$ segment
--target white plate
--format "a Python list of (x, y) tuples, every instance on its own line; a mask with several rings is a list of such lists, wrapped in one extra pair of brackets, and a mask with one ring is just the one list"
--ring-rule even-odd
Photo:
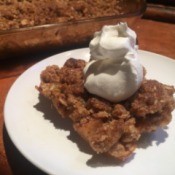
[[(72, 126), (67, 120), (61, 120), (49, 104), (48, 106), (45, 102), (39, 102), (39, 94), (35, 88), (35, 85), (39, 85), (41, 72), (46, 66), (55, 64), (62, 66), (69, 57), (80, 58), (87, 60), (89, 59), (89, 50), (86, 48), (82, 49), (74, 50), (55, 55), (40, 62), (30, 68), (21, 75), (13, 85), (10, 90), (7, 97), (4, 110), (6, 127), (12, 141), (24, 156), (35, 165), (45, 172), (50, 174), (59, 175), (80, 175), (84, 174), (91, 175), (104, 175), (108, 174), (131, 175), (175, 175), (175, 168), (174, 164), (175, 160), (175, 119), (169, 124), (168, 129), (164, 130), (160, 129), (156, 132), (154, 134), (143, 137), (134, 155), (126, 163), (118, 163), (113, 160), (108, 159), (102, 156), (96, 156), (73, 131)], [(175, 61), (172, 60), (164, 56), (144, 51), (139, 51), (141, 61), (147, 70), (147, 77), (149, 78), (156, 79), (166, 84), (175, 85)]]

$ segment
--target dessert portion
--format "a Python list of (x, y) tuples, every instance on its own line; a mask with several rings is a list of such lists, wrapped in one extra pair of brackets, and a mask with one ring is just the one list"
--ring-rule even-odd
[[(94, 39), (90, 42), (91, 60), (88, 64), (83, 60), (71, 58), (66, 61), (63, 67), (58, 67), (57, 65), (49, 66), (41, 73), (41, 83), (37, 88), (41, 94), (50, 100), (60, 115), (64, 118), (69, 117), (72, 121), (72, 123), (75, 130), (90, 146), (97, 154), (107, 154), (120, 160), (124, 160), (131, 155), (137, 146), (137, 143), (143, 132), (154, 132), (157, 128), (166, 126), (170, 122), (172, 117), (171, 113), (175, 106), (175, 102), (173, 96), (175, 90), (173, 86), (166, 85), (154, 80), (146, 80), (144, 70), (138, 60), (136, 40), (136, 34), (123, 23), (121, 23), (115, 26), (107, 26), (103, 28), (101, 32), (95, 34)], [(105, 87), (99, 94), (89, 92), (94, 86), (100, 92), (101, 88)], [(103, 37), (99, 37), (102, 35), (106, 35), (107, 38), (104, 43)], [(87, 86), (91, 75), (90, 86)], [(108, 95), (106, 97), (102, 96), (104, 92)], [(110, 44), (106, 43), (109, 37)], [(110, 78), (105, 78), (106, 74)], [(114, 93), (114, 98), (112, 97), (112, 93)], [(121, 69), (123, 65), (125, 69)], [(119, 87), (115, 85), (119, 83)], [(104, 31), (110, 33), (103, 33)], [(117, 42), (114, 40), (120, 40)]]
[(46, 24), (65, 22), (78, 20), (82, 19), (86, 19), (100, 17), (117, 15), (122, 14), (122, 10), (119, 3), (123, 0), (90, 0), (86, 1), (82, 0), (0, 0), (0, 30), (4, 30), (20, 28), (28, 27)]
[(83, 70), (86, 63), (82, 60), (77, 60), (70, 58), (61, 69), (56, 65), (47, 67), (41, 74), (41, 83), (38, 89), (42, 95), (51, 100), (58, 112), (63, 118), (68, 117), (72, 120), (73, 126), (75, 130), (92, 148), (96, 153), (106, 153), (122, 160), (126, 159), (134, 151), (137, 146), (137, 142), (143, 132), (149, 132), (154, 131), (159, 127), (166, 126), (171, 120), (171, 112), (174, 108), (175, 105), (173, 97), (175, 90), (173, 86), (168, 86), (160, 83), (154, 80), (144, 80), (139, 89), (132, 97), (122, 102), (114, 103), (89, 93), (84, 87), (84, 77)]

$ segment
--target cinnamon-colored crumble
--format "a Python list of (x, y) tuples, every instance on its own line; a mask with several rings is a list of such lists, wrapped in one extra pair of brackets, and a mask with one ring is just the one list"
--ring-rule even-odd
[(100, 17), (118, 15), (122, 13), (122, 10), (119, 3), (123, 0), (0, 0), (0, 30), (4, 30), (20, 28), (40, 25), (47, 24), (64, 22), (77, 20), (84, 19)]
[(41, 74), (41, 85), (37, 88), (40, 92), (40, 93), (52, 101), (56, 109), (63, 118), (68, 117), (72, 120), (75, 131), (87, 142), (96, 153), (106, 153), (118, 159), (123, 160), (132, 154), (137, 146), (137, 143), (140, 137), (143, 132), (150, 132), (155, 130), (159, 127), (166, 126), (171, 120), (171, 113), (175, 106), (173, 95), (175, 91), (174, 86), (168, 86), (154, 80), (144, 80), (138, 91), (130, 98), (125, 101), (118, 103), (112, 103), (94, 95), (88, 93), (84, 87), (83, 70), (86, 63), (82, 60), (77, 60), (70, 58), (61, 69), (56, 65), (47, 67)]

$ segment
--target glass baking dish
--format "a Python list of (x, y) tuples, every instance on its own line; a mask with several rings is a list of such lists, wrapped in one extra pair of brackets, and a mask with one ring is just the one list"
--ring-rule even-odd
[(75, 47), (80, 47), (88, 44), (94, 33), (95, 32), (101, 29), (102, 26), (105, 25), (115, 24), (119, 22), (127, 22), (131, 29), (136, 19), (142, 16), (146, 8), (146, 0), (122, 0), (120, 5), (122, 9), (122, 14), (113, 16), (108, 16), (96, 18), (86, 19), (77, 21), (49, 24), (31, 27), (2, 31), (0, 31), (0, 59), (3, 59), (11, 57), (19, 56), (23, 54), (29, 54), (39, 52), (46, 52), (50, 50), (59, 50), (62, 48), (67, 48), (72, 46)]

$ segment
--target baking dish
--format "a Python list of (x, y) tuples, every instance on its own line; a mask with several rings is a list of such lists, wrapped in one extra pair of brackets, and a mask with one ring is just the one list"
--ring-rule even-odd
[(49, 50), (60, 50), (60, 48), (64, 48), (72, 46), (81, 46), (87, 44), (92, 37), (95, 31), (98, 31), (104, 25), (115, 24), (122, 21), (127, 22), (130, 27), (134, 26), (134, 21), (141, 16), (144, 12), (146, 8), (146, 0), (122, 0), (120, 5), (122, 9), (122, 14), (113, 16), (109, 16), (87, 19), (79, 20), (75, 21), (49, 24), (31, 27), (27, 27), (18, 29), (14, 29), (2, 31), (0, 31), (0, 59), (3, 59), (11, 57), (20, 56), (18, 55), (40, 52), (46, 52)]

